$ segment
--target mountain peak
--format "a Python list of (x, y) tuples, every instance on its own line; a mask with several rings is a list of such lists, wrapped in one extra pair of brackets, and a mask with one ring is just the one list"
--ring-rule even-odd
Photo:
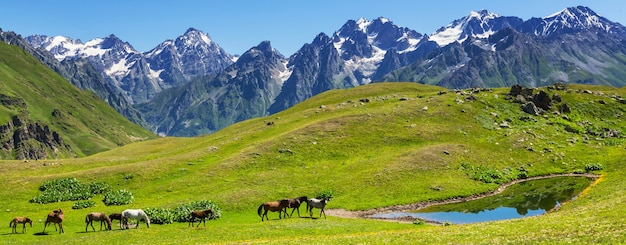
[(523, 20), (517, 17), (505, 17), (484, 9), (479, 11), (472, 11), (466, 16), (460, 19), (455, 20), (446, 26), (439, 29), (430, 36), (430, 40), (435, 41), (440, 46), (444, 46), (454, 42), (461, 42), (470, 37), (485, 38), (498, 31), (507, 28), (520, 26), (523, 22)]
[(541, 18), (533, 18), (526, 23), (523, 28), (523, 31), (531, 33), (535, 35), (544, 36), (551, 36), (563, 33), (573, 33), (585, 30), (594, 29), (599, 29), (603, 31), (617, 36), (621, 38), (626, 38), (626, 28), (619, 24), (611, 21), (599, 15), (588, 7), (582, 6), (577, 6), (575, 7), (570, 7), (548, 16)]

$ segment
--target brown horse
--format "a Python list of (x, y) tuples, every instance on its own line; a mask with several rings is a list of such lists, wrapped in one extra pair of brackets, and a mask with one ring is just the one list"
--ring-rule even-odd
[(289, 215), (289, 217), (292, 217), (294, 211), (297, 210), (298, 216), (299, 217), (301, 217), (299, 211), (299, 206), (300, 208), (301, 204), (306, 203), (308, 199), (307, 196), (301, 196), (301, 197), (289, 199), (286, 199), (289, 203), (288, 207), (285, 208), (285, 214), (287, 214), (287, 208), (292, 208), (292, 212)]
[(195, 223), (196, 218), (199, 218), (200, 220), (197, 226), (195, 227), (197, 227), (201, 224), (199, 223), (203, 223), (206, 228), (206, 219), (210, 219), (213, 217), (214, 213), (212, 209), (206, 209), (208, 210), (200, 211), (192, 211), (190, 214), (190, 218), (188, 227)]
[(90, 212), (90, 213), (86, 215), (86, 233), (90, 224), (93, 230), (95, 233), (95, 229), (93, 225), (93, 221), (100, 221), (101, 226), (99, 230), (102, 230), (102, 226), (105, 221), (107, 224), (106, 230), (111, 230), (112, 228), (112, 223), (110, 219), (105, 213), (99, 212)]
[[(64, 233), (64, 232), (62, 224), (64, 218), (64, 214), (62, 210), (60, 209), (56, 210), (54, 210), (54, 211), (48, 214), (44, 227), (44, 231), (43, 231), (45, 234), (45, 230), (48, 224), (48, 223), (59, 224), (59, 234)], [(56, 225), (55, 228), (56, 230)]]
[[(279, 219), (281, 219), (281, 213), (289, 206), (289, 202), (286, 198), (281, 200), (272, 202), (266, 202), (260, 205), (258, 208), (257, 212), (260, 217), (262, 217), (262, 221), (263, 221), (265, 216), (269, 221), (269, 217), (267, 215), (268, 211), (277, 212), (279, 212)], [(263, 210), (264, 208), (264, 212), (262, 216), (261, 214), (261, 210)], [(286, 215), (286, 210), (285, 213)]]
[(119, 226), (121, 230), (122, 228), (122, 226), (123, 218), (121, 213), (113, 213), (108, 216), (111, 221), (116, 220), (120, 220)]
[(9, 226), (12, 227), (12, 233), (17, 233), (16, 228), (18, 223), (19, 224), (23, 224), (23, 229), (22, 233), (25, 233), (26, 227), (26, 223), (29, 223), (32, 229), (32, 225), (33, 221), (27, 217), (16, 217), (10, 222)]

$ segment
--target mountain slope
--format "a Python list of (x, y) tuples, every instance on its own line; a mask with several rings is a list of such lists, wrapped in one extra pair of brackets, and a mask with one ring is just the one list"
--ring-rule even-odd
[(0, 155), (3, 159), (34, 159), (84, 156), (107, 150), (133, 142), (153, 138), (153, 135), (138, 125), (132, 123), (119, 114), (91, 92), (78, 89), (19, 47), (0, 42), (0, 94), (1, 98), (0, 139), (2, 147)]

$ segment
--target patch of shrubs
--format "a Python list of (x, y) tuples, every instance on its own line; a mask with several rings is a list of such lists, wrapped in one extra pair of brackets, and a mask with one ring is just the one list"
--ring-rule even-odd
[(95, 201), (91, 200), (80, 200), (82, 201), (77, 201), (77, 202), (73, 204), (72, 209), (82, 209), (86, 208), (93, 207), (96, 205)]
[(604, 168), (604, 166), (602, 164), (598, 163), (589, 163), (585, 165), (585, 170), (588, 172), (600, 170), (603, 170)]
[(133, 199), (134, 199), (133, 194), (129, 191), (122, 189), (123, 190), (111, 191), (107, 192), (104, 196), (103, 203), (108, 206), (113, 205), (123, 205), (132, 203)]
[(468, 163), (463, 163), (461, 166), (462, 168), (471, 179), (479, 181), (486, 183), (493, 183), (500, 184), (509, 182), (518, 178), (528, 178), (528, 173), (524, 168), (516, 169), (506, 168), (502, 171), (483, 166), (474, 166)]
[(150, 219), (151, 223), (156, 224), (169, 224), (173, 223), (174, 218), (174, 214), (171, 209), (167, 208), (145, 208), (147, 209), (143, 209)]
[(170, 224), (174, 222), (189, 222), (190, 216), (191, 211), (197, 211), (209, 209), (213, 209), (213, 215), (207, 219), (209, 220), (221, 218), (221, 210), (218, 205), (210, 201), (204, 200), (196, 201), (173, 208), (162, 208), (164, 207), (148, 208), (144, 209), (144, 210), (150, 219), (151, 223), (160, 224)]
[(42, 204), (65, 201), (70, 201), (87, 200), (93, 197), (94, 195), (103, 193), (111, 189), (108, 184), (101, 182), (96, 182), (88, 184), (84, 184), (75, 178), (63, 178), (61, 179), (57, 179), (46, 181), (38, 188), (42, 193), (42, 194), (29, 200), (32, 203), (38, 203)]

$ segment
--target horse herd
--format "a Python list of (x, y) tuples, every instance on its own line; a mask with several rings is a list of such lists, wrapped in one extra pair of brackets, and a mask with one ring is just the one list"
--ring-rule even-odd
[[(284, 212), (286, 218), (287, 216), (291, 217), (296, 209), (298, 213), (298, 217), (301, 217), (299, 212), (299, 208), (303, 202), (307, 204), (306, 208), (306, 212), (308, 212), (310, 217), (312, 217), (313, 208), (317, 208), (320, 209), (320, 219), (323, 213), (326, 220), (326, 215), (324, 210), (327, 203), (330, 199), (325, 197), (323, 198), (313, 198), (309, 199), (305, 196), (295, 198), (288, 198), (270, 202), (266, 202), (260, 205), (257, 210), (258, 215), (262, 218), (263, 222), (265, 217), (268, 221), (270, 219), (266, 214), (270, 211), (275, 212), (279, 212), (279, 219), (282, 219), (281, 213)], [(292, 208), (291, 214), (286, 213), (288, 208)], [(262, 211), (264, 211), (262, 215)]]
[[(86, 225), (85, 231), (87, 232), (90, 225), (91, 225), (93, 231), (95, 231), (93, 224), (94, 221), (100, 221), (100, 230), (102, 230), (103, 224), (106, 223), (106, 230), (112, 230), (112, 220), (120, 220), (120, 228), (129, 229), (128, 219), (133, 219), (138, 221), (136, 227), (138, 228), (140, 222), (144, 221), (149, 229), (150, 225), (150, 220), (144, 211), (140, 209), (127, 209), (120, 213), (115, 213), (107, 216), (105, 213), (99, 212), (91, 212), (87, 214), (85, 219)], [(52, 223), (57, 231), (60, 233), (64, 233), (63, 225), (64, 217), (64, 213), (60, 208), (47, 214), (43, 232), (44, 234), (48, 224)], [(18, 224), (23, 224), (22, 234), (26, 229), (26, 224), (30, 224), (31, 228), (33, 221), (27, 217), (16, 217), (10, 221), (9, 225), (12, 229), (12, 233), (18, 233), (16, 229)], [(57, 223), (59, 228), (57, 230)]]
[[(320, 208), (320, 219), (323, 213), (325, 219), (326, 217), (324, 209), (327, 203), (331, 199), (327, 198), (313, 198), (309, 199), (305, 196), (297, 198), (291, 198), (270, 202), (266, 202), (260, 205), (257, 210), (258, 215), (263, 219), (269, 220), (267, 213), (270, 211), (275, 212), (279, 212), (279, 219), (281, 219), (283, 211), (285, 217), (291, 217), (296, 209), (299, 217), (300, 217), (299, 207), (304, 203), (307, 203), (306, 210), (309, 214), (309, 218), (313, 216), (313, 208)], [(150, 227), (150, 220), (147, 214), (141, 209), (127, 209), (120, 213), (114, 213), (108, 216), (102, 212), (91, 212), (87, 214), (85, 220), (86, 224), (85, 233), (90, 225), (95, 233), (94, 221), (100, 221), (100, 231), (106, 222), (106, 230), (112, 230), (112, 220), (120, 220), (119, 225), (121, 229), (130, 229), (128, 220), (132, 219), (137, 221), (135, 228), (138, 228), (140, 222), (144, 221), (149, 229)], [(52, 223), (58, 233), (64, 233), (63, 227), (64, 213), (60, 208), (47, 214), (43, 232), (44, 234), (48, 224)], [(198, 218), (197, 228), (202, 222), (206, 228), (206, 219), (213, 216), (213, 209), (207, 209), (199, 211), (191, 211), (189, 217), (189, 226), (193, 226)], [(16, 217), (11, 220), (9, 225), (12, 229), (12, 233), (17, 233), (17, 224), (23, 224), (22, 234), (26, 229), (26, 223), (33, 227), (33, 221), (27, 217)], [(287, 211), (288, 207), (293, 209), (289, 215)], [(59, 228), (57, 230), (57, 223)]]

